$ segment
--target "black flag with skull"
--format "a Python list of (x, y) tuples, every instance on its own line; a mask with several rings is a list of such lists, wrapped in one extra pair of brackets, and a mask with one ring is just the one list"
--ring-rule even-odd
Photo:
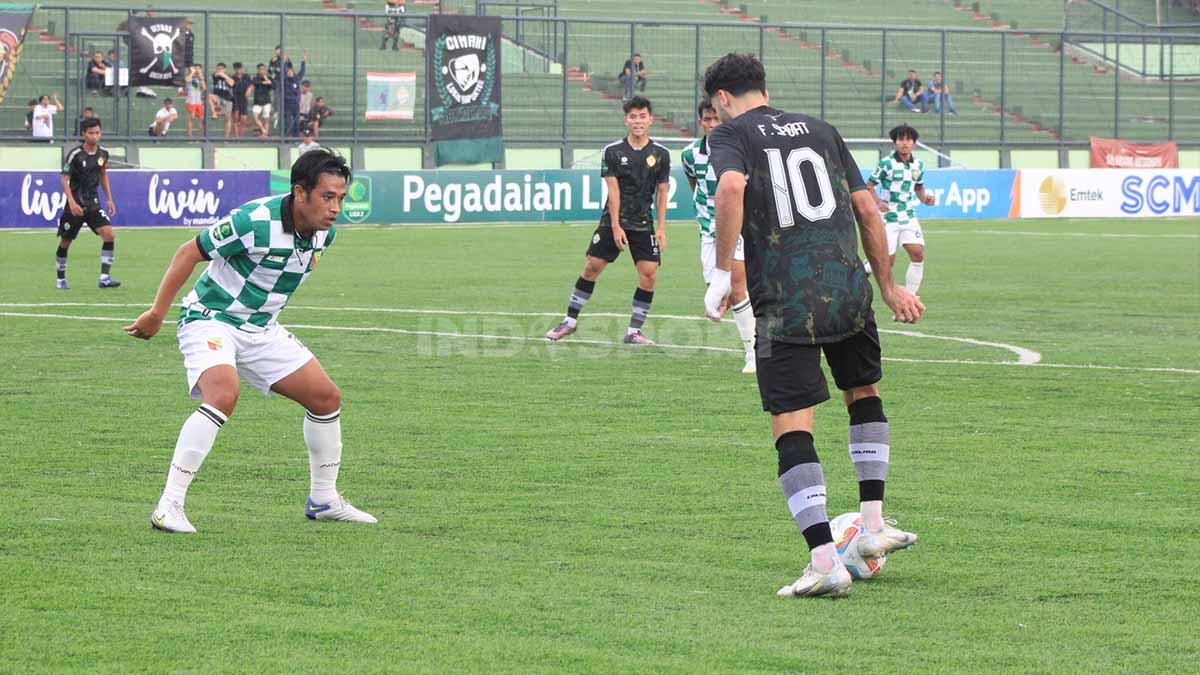
[(130, 86), (182, 86), (184, 82), (184, 26), (185, 18), (132, 16), (128, 21), (129, 41), (131, 47)]

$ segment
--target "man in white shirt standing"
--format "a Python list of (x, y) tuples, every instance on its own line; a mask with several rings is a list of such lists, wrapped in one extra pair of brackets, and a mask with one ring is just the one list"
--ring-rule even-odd
[(178, 112), (174, 109), (172, 98), (165, 98), (163, 101), (163, 107), (156, 113), (154, 123), (149, 127), (148, 131), (150, 136), (165, 136), (167, 131), (172, 123), (178, 118)]
[(65, 109), (57, 94), (53, 94), (53, 103), (51, 103), (51, 96), (43, 95), (39, 98), (38, 104), (33, 111), (31, 131), (33, 138), (38, 141), (44, 140), (51, 143), (54, 134), (53, 127), (53, 116), (58, 112)]

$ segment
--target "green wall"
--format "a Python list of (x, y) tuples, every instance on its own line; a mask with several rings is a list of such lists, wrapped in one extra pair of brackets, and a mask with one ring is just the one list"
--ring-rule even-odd
[(177, 170), (195, 170), (203, 168), (203, 153), (201, 148), (193, 146), (177, 147), (151, 146), (141, 146), (138, 153), (138, 164), (144, 169)]
[(0, 166), (10, 169), (31, 170), (60, 170), (63, 162), (63, 151), (60, 146), (47, 143), (41, 144), (28, 143), (23, 145), (0, 146)]
[(221, 170), (275, 170), (278, 166), (278, 153), (276, 147), (217, 146), (214, 150), (214, 168)]

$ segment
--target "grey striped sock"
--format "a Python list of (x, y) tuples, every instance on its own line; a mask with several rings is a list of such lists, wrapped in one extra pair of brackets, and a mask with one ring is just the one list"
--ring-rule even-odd
[(648, 316), (653, 298), (653, 291), (647, 291), (639, 287), (635, 292), (632, 303), (631, 317), (629, 329), (639, 331), (641, 330)]

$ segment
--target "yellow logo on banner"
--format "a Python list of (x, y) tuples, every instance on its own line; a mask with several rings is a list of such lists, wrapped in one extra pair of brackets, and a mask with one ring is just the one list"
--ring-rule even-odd
[(1048, 176), (1042, 182), (1039, 188), (1039, 200), (1043, 212), (1048, 215), (1058, 215), (1064, 211), (1068, 202), (1068, 191), (1064, 180), (1057, 176)]

